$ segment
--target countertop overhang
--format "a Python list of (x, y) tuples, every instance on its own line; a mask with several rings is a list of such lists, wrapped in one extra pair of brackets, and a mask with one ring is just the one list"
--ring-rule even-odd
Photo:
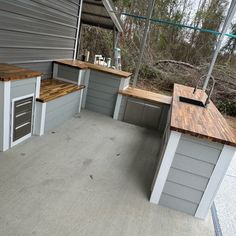
[(66, 65), (72, 67), (80, 69), (90, 69), (106, 73), (112, 74), (119, 77), (123, 78), (127, 78), (131, 76), (132, 74), (132, 73), (119, 70), (106, 67), (99, 65), (93, 64), (91, 63), (78, 60), (57, 60), (53, 62), (63, 65)]
[(40, 76), (43, 74), (40, 72), (34, 71), (27, 69), (18, 67), (14, 65), (2, 63), (0, 63), (0, 81), (4, 81), (3, 82), (16, 80), (27, 79)]
[(155, 103), (159, 103), (167, 105), (171, 105), (172, 99), (172, 97), (152, 92), (145, 90), (135, 88), (131, 87), (129, 87), (125, 89), (119, 91), (119, 95), (120, 94), (131, 97), (140, 99), (151, 102)]
[(236, 147), (236, 138), (232, 128), (230, 127), (225, 119), (213, 103), (211, 100), (207, 108), (202, 107), (185, 103), (179, 101), (179, 96), (183, 96), (189, 98), (205, 101), (206, 97), (206, 93), (199, 89), (193, 95), (193, 89), (194, 88), (178, 84), (174, 84), (173, 98), (172, 105), (171, 118), (171, 122), (170, 129), (176, 131), (183, 133), (189, 134), (196, 137), (209, 139), (209, 140)]

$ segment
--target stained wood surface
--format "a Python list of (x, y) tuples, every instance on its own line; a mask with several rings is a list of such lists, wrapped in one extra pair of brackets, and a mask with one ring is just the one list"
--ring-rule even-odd
[(40, 98), (35, 99), (40, 102), (47, 102), (66, 95), (73, 92), (78, 91), (86, 87), (82, 85), (78, 86), (74, 84), (58, 80), (54, 79), (47, 79), (41, 81), (40, 96)]
[(125, 95), (130, 97), (139, 98), (143, 100), (145, 100), (151, 102), (163, 103), (164, 104), (170, 105), (172, 100), (172, 97), (156, 93), (147, 91), (145, 90), (129, 87), (127, 89), (121, 90), (120, 89), (119, 94)]
[(0, 63), (0, 81), (8, 81), (24, 79), (31, 78), (39, 76), (43, 75), (42, 74), (41, 72), (38, 72), (23, 68), (18, 67), (18, 66), (2, 63)]
[(193, 88), (182, 85), (176, 84), (175, 83), (174, 87), (172, 107), (171, 122), (171, 129), (179, 132), (189, 134), (196, 137), (202, 138), (206, 138), (213, 141), (229, 145), (236, 147), (236, 135), (232, 128), (228, 124), (227, 122), (215, 106), (211, 101), (207, 108), (200, 107), (198, 106), (185, 103), (179, 101), (179, 96), (182, 96), (194, 99), (198, 99), (204, 102), (206, 98), (206, 94), (202, 90), (198, 90), (194, 95), (193, 92)]
[(77, 60), (57, 60), (53, 62), (56, 63), (73, 67), (81, 69), (91, 69), (106, 73), (113, 74), (122, 78), (126, 78), (131, 76), (133, 74), (131, 73), (119, 70), (106, 67), (103, 66), (90, 63)]

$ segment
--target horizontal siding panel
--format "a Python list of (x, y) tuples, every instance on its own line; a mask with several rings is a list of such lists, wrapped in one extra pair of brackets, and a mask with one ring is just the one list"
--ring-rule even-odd
[[(94, 75), (91, 75), (90, 79), (90, 83), (100, 84), (106, 86), (114, 88), (119, 89), (120, 81), (120, 79), (117, 80), (112, 78), (107, 77), (109, 78), (105, 77), (107, 76), (103, 77), (105, 76), (101, 77), (91, 77)], [(102, 74), (105, 75), (107, 74)]]
[[(28, 14), (32, 13), (38, 17), (43, 17), (47, 19), (58, 21), (65, 23), (70, 24), (70, 23), (76, 25), (75, 21), (75, 17), (72, 16), (61, 12), (61, 11), (55, 9), (50, 7), (46, 7), (43, 5), (30, 0), (13, 0), (7, 4), (10, 4), (8, 5), (4, 5), (8, 7), (5, 9), (13, 9), (17, 12), (16, 10), (19, 9), (26, 14), (28, 13)], [(68, 1), (64, 1), (65, 6), (67, 2)], [(54, 1), (54, 4), (58, 3), (56, 2), (58, 1)]]
[(73, 56), (73, 52), (72, 51), (62, 50), (51, 50), (31, 49), (1, 49), (0, 47), (0, 55), (5, 55), (5, 57), (4, 58), (0, 58), (0, 62), (6, 62), (11, 63), (23, 61), (42, 60), (47, 60), (49, 57), (50, 54), (50, 59), (54, 58), (55, 59), (59, 59), (62, 57), (62, 53), (65, 58), (70, 58)]
[(88, 94), (86, 99), (87, 101), (88, 102), (96, 105), (99, 106), (110, 109), (114, 108), (115, 104), (115, 102), (107, 100), (107, 101), (103, 99), (101, 99), (97, 97), (90, 96), (90, 94)]
[(67, 67), (59, 65), (58, 68), (58, 77), (70, 80), (70, 81), (77, 82), (78, 84), (79, 71), (78, 69), (71, 67)]
[(13, 81), (11, 84), (11, 99), (16, 98), (30, 94), (35, 93), (36, 81), (36, 79), (27, 79), (25, 80)]
[(191, 215), (195, 215), (196, 209), (197, 211), (198, 204), (193, 203), (177, 198), (166, 194), (162, 194), (161, 198), (160, 199), (160, 205), (174, 209), (178, 211), (184, 212)]
[(119, 90), (119, 88), (113, 87), (112, 87), (98, 83), (93, 82), (91, 83), (90, 79), (89, 82), (88, 88), (90, 89), (90, 88), (98, 91), (110, 94), (117, 94)]
[(200, 201), (202, 197), (203, 193), (202, 191), (197, 190), (181, 185), (171, 182), (167, 181), (165, 184), (163, 191), (163, 193), (179, 198), (185, 200), (198, 204), (199, 204)]
[(199, 160), (208, 162), (213, 164), (217, 164), (216, 163), (221, 152), (220, 150), (199, 144), (192, 141), (191, 140), (181, 139), (180, 141), (176, 152), (180, 154), (186, 155)]
[(193, 174), (183, 171), (177, 169), (171, 168), (169, 172), (169, 174), (167, 180), (193, 188), (198, 190), (203, 191), (205, 190), (209, 180), (208, 178), (205, 178), (198, 175)]
[(0, 36), (1, 34), (0, 41), (0, 45), (2, 45), (27, 46), (44, 47), (50, 47), (69, 48), (73, 48), (75, 40), (71, 39), (69, 39), (57, 38), (55, 41), (55, 37), (51, 36), (43, 35), (40, 36), (40, 41), (38, 35), (31, 34), (30, 36), (27, 34), (19, 32), (17, 34), (15, 33), (17, 32), (1, 30), (0, 28)]
[(107, 101), (111, 101), (116, 102), (117, 96), (117, 94), (113, 94), (103, 93), (90, 88), (89, 91), (89, 96), (101, 99)]
[[(73, 57), (75, 39), (76, 35), (79, 5), (67, 0), (63, 1), (49, 0), (50, 1), (34, 0), (12, 0), (10, 1), (1, 1), (0, 8), (0, 35), (0, 62), (16, 64), (23, 67), (35, 70), (39, 70), (47, 74), (45, 77), (51, 76), (52, 70), (51, 61), (57, 59), (72, 59)], [(44, 61), (46, 62), (38, 65), (38, 61)]]
[(67, 106), (75, 102), (78, 103), (79, 101), (80, 91), (76, 91), (76, 92), (71, 93), (67, 95), (57, 98), (48, 102), (47, 105), (47, 110), (46, 112), (47, 114), (54, 111), (54, 110), (59, 109), (64, 106), (66, 107)]
[(172, 167), (188, 172), (198, 175), (208, 178), (210, 177), (213, 171), (214, 167), (214, 165), (204, 162), (194, 159), (188, 157), (180, 154), (175, 154), (174, 159), (172, 163)]
[(201, 145), (207, 146), (213, 148), (220, 150), (222, 150), (222, 149), (224, 145), (220, 143), (214, 142), (211, 141), (206, 139), (202, 139), (195, 137), (185, 134), (184, 133), (181, 137), (181, 139), (188, 141), (193, 141), (191, 142), (197, 143)]
[(89, 110), (103, 114), (108, 116), (112, 116), (114, 111), (114, 109), (105, 108), (100, 106), (100, 107), (94, 104), (90, 103), (86, 101), (86, 106), (85, 108)]

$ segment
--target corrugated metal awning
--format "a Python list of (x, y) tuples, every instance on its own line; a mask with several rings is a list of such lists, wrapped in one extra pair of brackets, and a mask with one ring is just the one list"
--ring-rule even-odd
[(108, 29), (112, 29), (115, 27), (119, 32), (123, 32), (123, 29), (122, 24), (119, 18), (116, 14), (115, 12), (115, 8), (111, 0), (84, 0), (83, 2), (82, 15), (81, 20), (82, 24), (86, 24), (90, 25), (97, 26)]

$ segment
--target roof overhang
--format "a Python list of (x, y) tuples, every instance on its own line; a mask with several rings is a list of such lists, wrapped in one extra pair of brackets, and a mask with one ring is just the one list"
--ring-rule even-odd
[(123, 32), (123, 26), (121, 21), (115, 12), (115, 8), (111, 0), (84, 0), (83, 3), (81, 20), (82, 24), (86, 24), (108, 29), (114, 29), (114, 27), (119, 32)]

